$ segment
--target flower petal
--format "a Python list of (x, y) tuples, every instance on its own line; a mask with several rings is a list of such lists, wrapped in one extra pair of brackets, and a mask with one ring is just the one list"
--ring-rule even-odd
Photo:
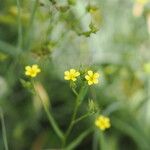
[(37, 73), (33, 72), (35, 73), (30, 74), (31, 77), (36, 77)]
[(76, 77), (80, 75), (80, 72), (76, 71), (75, 74)]
[(88, 85), (92, 85), (93, 83), (93, 82), (89, 80), (88, 83)]
[(86, 75), (85, 78), (86, 80), (90, 80), (90, 76), (88, 75)]
[(70, 80), (70, 77), (68, 76), (64, 76), (65, 81), (66, 80)]
[(41, 72), (41, 69), (39, 68), (37, 68), (37, 73)]
[(99, 78), (99, 73), (94, 73), (94, 78)]
[(65, 75), (69, 75), (69, 71), (65, 71), (64, 73)]
[(34, 70), (38, 69), (38, 65), (32, 65), (32, 69), (36, 69)]
[(27, 70), (25, 73), (25, 75), (29, 76), (30, 75), (30, 71)]
[(73, 74), (77, 71), (74, 69), (70, 69), (70, 73)]
[(93, 71), (89, 70), (88, 73), (89, 76), (93, 76)]
[(25, 69), (26, 70), (30, 70), (32, 68), (30, 66), (26, 66)]
[(77, 79), (76, 78), (72, 78), (72, 81), (76, 81)]
[(98, 84), (98, 79), (94, 79), (96, 80), (93, 80), (94, 84)]

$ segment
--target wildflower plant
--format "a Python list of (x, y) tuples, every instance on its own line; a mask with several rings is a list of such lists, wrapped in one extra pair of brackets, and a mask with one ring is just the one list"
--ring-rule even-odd
[[(39, 93), (41, 93), (40, 92), (36, 86), (36, 83), (34, 79), (41, 71), (41, 70), (38, 65), (37, 65), (33, 64), (35, 65), (25, 67), (25, 75), (31, 77), (31, 84), (33, 88), (34, 92), (33, 94), (36, 94), (39, 98), (47, 115), (49, 121), (53, 128), (55, 132), (62, 142), (62, 148), (69, 147), (68, 145), (67, 147), (68, 139), (75, 125), (84, 119), (88, 117), (92, 116), (96, 113), (99, 113), (99, 109), (98, 107), (93, 100), (90, 100), (89, 99), (87, 112), (85, 112), (85, 114), (78, 116), (79, 107), (81, 106), (88, 92), (88, 89), (90, 85), (94, 84), (98, 84), (99, 77), (99, 73), (95, 72), (94, 72), (91, 70), (87, 71), (83, 70), (79, 70), (81, 71), (81, 73), (75, 69), (69, 69), (69, 70), (64, 72), (64, 80), (70, 81), (71, 85), (72, 85), (71, 88), (76, 97), (75, 99), (75, 103), (73, 113), (70, 122), (66, 131), (64, 132), (61, 130), (58, 124), (55, 120), (51, 112), (47, 106), (46, 104), (45, 106), (44, 100)], [(106, 118), (103, 117), (98, 119), (96, 125), (103, 130), (104, 130), (109, 127), (110, 127), (109, 120), (110, 119)], [(85, 133), (89, 133), (94, 130), (92, 126), (90, 129), (85, 131)], [(83, 83), (82, 84), (78, 84), (77, 80), (81, 80), (79, 81)], [(70, 145), (74, 144), (75, 141), (73, 141)], [(30, 81), (25, 82), (27, 83), (30, 83)], [(23, 81), (24, 84), (25, 81)], [(85, 81), (86, 78), (86, 83)]]
[[(35, 0), (31, 2), (32, 7), (26, 5), (26, 1), (16, 0), (16, 5), (12, 3), (6, 12), (5, 1), (0, 7), (2, 10), (0, 17), (0, 21), (2, 28), (11, 27), (11, 29), (7, 31), (1, 30), (0, 51), (0, 62), (2, 62), (0, 76), (0, 91), (3, 86), (1, 79), (3, 75), (3, 71), (6, 71), (6, 84), (8, 84), (8, 94), (0, 97), (0, 104), (4, 105), (4, 111), (0, 111), (2, 123), (2, 132), (6, 150), (8, 149), (7, 143), (5, 125), (3, 115), (7, 109), (9, 110), (6, 121), (10, 119), (9, 117), (19, 113), (19, 120), (16, 119), (6, 126), (14, 127), (13, 133), (14, 141), (8, 143), (19, 143), (14, 149), (30, 149), (28, 145), (35, 149), (38, 143), (39, 149), (48, 148), (66, 150), (78, 149), (78, 145), (82, 142), (85, 137), (89, 136), (88, 142), (93, 144), (92, 146), (95, 150), (99, 149), (104, 150), (110, 149), (109, 144), (121, 148), (120, 147), (118, 137), (124, 133), (123, 138), (128, 136), (133, 139), (135, 146), (129, 149), (149, 150), (150, 145), (149, 142), (149, 112), (144, 113), (149, 103), (150, 79), (149, 81), (150, 65), (148, 55), (144, 56), (146, 50), (148, 54), (149, 38), (144, 27), (149, 7), (149, 0), (135, 0), (132, 2), (128, 0), (122, 4), (117, 1), (96, 1), (87, 1), (67, 0), (63, 1), (59, 0), (53, 0), (43, 1)], [(111, 136), (106, 136), (111, 129), (110, 134), (114, 134), (110, 126), (117, 128), (119, 134)], [(36, 134), (27, 133), (28, 140), (24, 135), (26, 130), (31, 127)], [(135, 71), (139, 71), (136, 66), (140, 66), (142, 78), (138, 79), (138, 76), (135, 75)], [(142, 133), (143, 125), (141, 122), (142, 114), (144, 114), (143, 120), (147, 120), (147, 129), (144, 125), (144, 130)], [(132, 4), (133, 6), (133, 15), (142, 18), (139, 20), (132, 20)], [(65, 69), (68, 64), (75, 66), (85, 66), (82, 68), (78, 67), (73, 69), (73, 67)], [(23, 87), (30, 91), (22, 90), (18, 85), (19, 78)], [(123, 11), (119, 8), (125, 8), (124, 19), (118, 11)], [(104, 37), (100, 37), (97, 33), (100, 29), (101, 23), (103, 23), (102, 29), (100, 34)], [(134, 99), (134, 107), (128, 107)], [(138, 52), (142, 52), (142, 55), (136, 59)], [(125, 103), (121, 102), (128, 98), (131, 100)], [(52, 141), (45, 143), (39, 142), (39, 138), (42, 141)], [(14, 92), (18, 92), (14, 96), (10, 95)], [(32, 62), (37, 62), (37, 64), (29, 65)], [(110, 142), (110, 137), (116, 139)], [(3, 42), (3, 33), (7, 33), (4, 38)], [(26, 142), (24, 147), (20, 144)], [(141, 66), (142, 62), (148, 62)], [(92, 148), (90, 147), (86, 145), (88, 150)], [(104, 79), (100, 78), (103, 73)], [(28, 139), (32, 141), (29, 145)], [(141, 60), (145, 57), (148, 60)], [(103, 57), (98, 57), (100, 53)], [(9, 108), (5, 108), (9, 103)], [(95, 55), (90, 56), (91, 52)], [(103, 79), (103, 85), (100, 84)], [(18, 39), (11, 37), (17, 37), (18, 34)], [(90, 62), (91, 57), (93, 64)], [(10, 100), (11, 96), (14, 101)], [(126, 16), (130, 14), (130, 18)], [(108, 56), (112, 56), (110, 60)], [(28, 97), (30, 100), (26, 101)], [(41, 113), (43, 109), (44, 113)], [(106, 143), (108, 137), (108, 143)]]

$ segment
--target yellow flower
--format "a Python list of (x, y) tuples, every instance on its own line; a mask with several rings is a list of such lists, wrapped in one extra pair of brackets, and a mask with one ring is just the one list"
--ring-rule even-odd
[(85, 77), (85, 79), (88, 81), (88, 85), (97, 84), (98, 83), (99, 73), (95, 73), (92, 71), (90, 69)]
[(25, 75), (27, 76), (34, 77), (38, 76), (36, 75), (41, 72), (41, 70), (38, 65), (34, 64), (36, 65), (29, 66), (26, 66), (25, 69)]
[(95, 125), (103, 131), (106, 129), (110, 128), (111, 124), (110, 123), (110, 119), (107, 117), (101, 115), (101, 116), (98, 117), (95, 121)]
[(144, 64), (144, 69), (145, 73), (150, 74), (150, 62)]
[(80, 73), (74, 69), (70, 69), (69, 71), (65, 71), (64, 74), (64, 78), (65, 80), (69, 80), (76, 81), (78, 76), (80, 75)]

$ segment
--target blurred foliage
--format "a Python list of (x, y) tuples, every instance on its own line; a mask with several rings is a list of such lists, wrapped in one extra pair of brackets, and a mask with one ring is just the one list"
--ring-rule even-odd
[[(42, 72), (36, 79), (36, 83), (41, 88), (40, 92), (45, 95), (45, 103), (52, 112), (60, 127), (65, 131), (68, 127), (73, 109), (75, 96), (66, 82), (63, 78), (63, 72), (69, 68), (77, 68), (82, 70), (86, 70), (92, 68), (100, 72), (100, 84), (90, 88), (79, 111), (79, 114), (85, 114), (90, 106), (90, 111), (95, 111), (95, 107), (99, 109), (101, 113), (110, 117), (112, 125), (112, 127), (102, 135), (100, 131), (95, 128), (93, 133), (87, 130), (94, 125), (94, 120), (97, 115), (92, 115), (82, 121), (74, 127), (68, 142), (69, 144), (80, 135), (79, 139), (66, 147), (69, 149), (96, 150), (100, 149), (111, 150), (150, 150), (150, 49), (150, 2), (140, 2), (137, 0), (114, 0), (110, 1), (100, 0), (82, 0), (17, 0), (2, 0), (0, 3), (0, 106), (3, 110), (8, 141), (8, 146), (10, 150), (25, 150), (29, 149), (36, 150), (40, 150), (54, 148), (60, 148), (60, 142), (49, 123), (38, 97), (34, 96), (30, 90), (31, 86), (24, 74), (24, 66), (36, 63), (40, 65)], [(0, 128), (0, 149), (4, 149), (2, 131)], [(105, 149), (102, 145), (106, 145)]]

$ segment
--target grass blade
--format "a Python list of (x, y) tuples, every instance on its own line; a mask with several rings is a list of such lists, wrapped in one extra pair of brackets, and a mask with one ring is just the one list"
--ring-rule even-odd
[(4, 118), (2, 108), (0, 108), (0, 115), (1, 119), (2, 131), (2, 135), (3, 137), (5, 150), (8, 150), (8, 145), (6, 133), (6, 130)]

